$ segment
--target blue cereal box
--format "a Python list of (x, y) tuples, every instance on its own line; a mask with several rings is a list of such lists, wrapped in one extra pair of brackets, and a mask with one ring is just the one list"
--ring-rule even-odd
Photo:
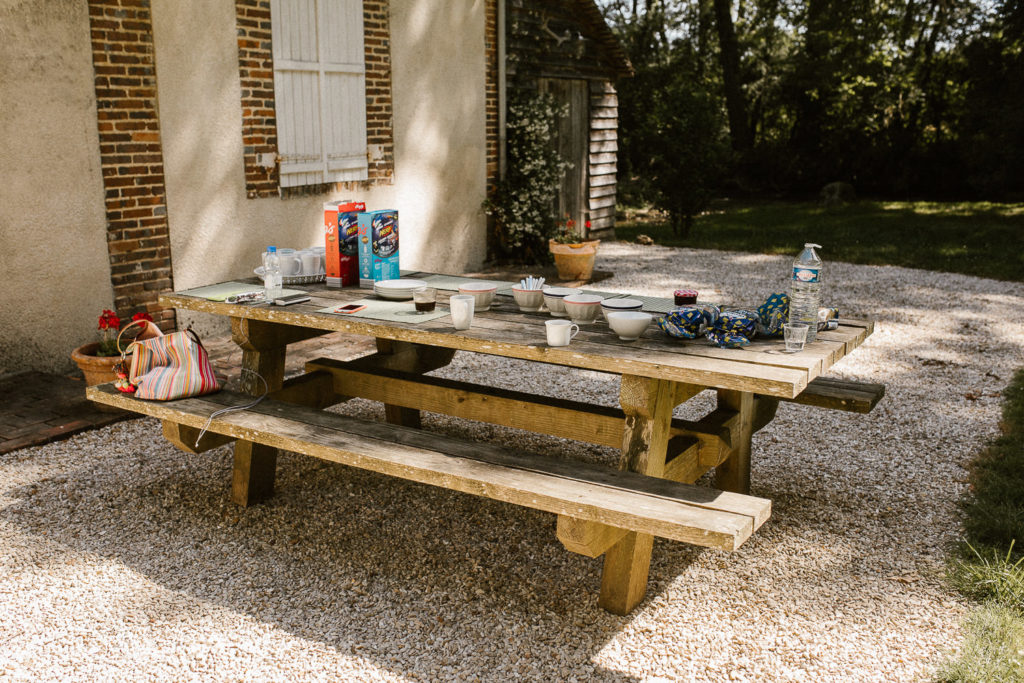
[(384, 280), (400, 278), (399, 259), (399, 231), (397, 210), (380, 210), (368, 212), (359, 212), (358, 217), (359, 283), (361, 287), (372, 287), (374, 282)]

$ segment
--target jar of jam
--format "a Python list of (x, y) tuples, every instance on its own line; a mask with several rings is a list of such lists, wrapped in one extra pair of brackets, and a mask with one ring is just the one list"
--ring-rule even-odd
[(679, 306), (696, 304), (698, 293), (696, 290), (688, 289), (680, 289), (674, 291), (674, 302), (676, 306)]

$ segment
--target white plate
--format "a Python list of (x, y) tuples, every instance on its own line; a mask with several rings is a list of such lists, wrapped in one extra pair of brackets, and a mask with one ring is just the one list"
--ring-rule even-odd
[(413, 296), (411, 292), (381, 291), (375, 291), (376, 295), (384, 299), (399, 301), (411, 300)]
[(406, 291), (410, 292), (415, 288), (429, 286), (426, 281), (414, 279), (393, 279), (374, 282), (374, 290), (401, 291)]

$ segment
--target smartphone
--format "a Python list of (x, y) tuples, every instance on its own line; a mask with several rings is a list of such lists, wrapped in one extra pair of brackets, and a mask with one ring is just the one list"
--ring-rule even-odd
[(363, 310), (365, 307), (365, 305), (355, 304), (350, 304), (342, 306), (333, 309), (333, 313), (339, 313), (348, 314)]
[(309, 301), (311, 297), (307, 294), (301, 293), (286, 296), (274, 299), (273, 304), (280, 306), (285, 306), (297, 303)]

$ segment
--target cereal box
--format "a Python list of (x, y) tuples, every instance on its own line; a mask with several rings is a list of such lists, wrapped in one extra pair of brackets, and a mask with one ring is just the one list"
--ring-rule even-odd
[(328, 287), (339, 287), (357, 285), (359, 281), (358, 264), (358, 213), (365, 210), (365, 203), (348, 200), (324, 203), (324, 226), (326, 253), (326, 283)]
[(358, 217), (359, 283), (361, 287), (372, 287), (374, 281), (400, 278), (399, 259), (399, 235), (397, 210), (380, 210), (369, 212), (360, 212)]

